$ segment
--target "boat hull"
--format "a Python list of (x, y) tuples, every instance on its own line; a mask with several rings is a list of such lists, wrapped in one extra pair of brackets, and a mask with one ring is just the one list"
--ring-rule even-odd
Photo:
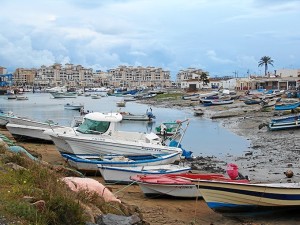
[(291, 208), (300, 208), (300, 187), (297, 183), (277, 184), (243, 184), (208, 181), (200, 181), (197, 185), (201, 194), (210, 208), (217, 212), (224, 213), (248, 213), (253, 211), (259, 212), (271, 210), (279, 210)]
[(183, 167), (176, 165), (171, 165), (164, 164), (160, 165), (150, 165), (146, 166), (126, 167), (116, 167), (102, 166), (104, 165), (99, 166), (99, 170), (106, 183), (133, 183), (133, 182), (130, 178), (131, 176), (140, 175), (154, 174), (158, 175), (169, 174), (176, 174), (186, 172), (190, 170), (192, 168), (188, 167)]
[[(99, 155), (92, 155), (94, 156), (86, 155), (77, 155), (65, 154), (61, 154), (63, 158), (65, 158), (70, 165), (80, 171), (89, 172), (96, 171), (94, 172), (98, 171), (98, 167), (104, 166), (109, 167), (127, 167), (136, 166), (134, 167), (141, 166), (139, 167), (146, 166), (151, 166), (169, 164), (175, 162), (180, 154), (181, 153), (172, 153), (174, 154), (164, 155), (160, 156), (151, 158), (152, 159), (134, 160), (125, 160), (125, 161), (119, 160), (121, 161), (115, 160), (99, 160)], [(125, 159), (121, 155), (121, 159)]]

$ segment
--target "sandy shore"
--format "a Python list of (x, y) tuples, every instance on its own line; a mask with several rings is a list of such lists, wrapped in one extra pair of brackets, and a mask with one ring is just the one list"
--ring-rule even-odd
[[(258, 106), (248, 106), (238, 101), (232, 105), (204, 108), (204, 116), (209, 118), (216, 117), (226, 117), (224, 118), (216, 119), (226, 128), (237, 134), (247, 138), (251, 141), (251, 149), (243, 155), (239, 156), (227, 156), (226, 162), (233, 162), (239, 165), (240, 172), (244, 175), (248, 175), (252, 181), (273, 182), (275, 181), (286, 180), (283, 172), (290, 169), (295, 173), (294, 180), (299, 179), (299, 172), (300, 130), (289, 130), (272, 132), (268, 131), (266, 127), (259, 129), (259, 125), (271, 119), (274, 115), (274, 111), (261, 111)], [(299, 218), (292, 216), (279, 215), (268, 218), (238, 218), (226, 217), (211, 210), (202, 199), (193, 200), (171, 199), (153, 199), (144, 197), (137, 185), (126, 186), (122, 185), (109, 185), (112, 191), (124, 202), (130, 204), (137, 205), (143, 214), (145, 220), (151, 224), (238, 224), (298, 224)], [(50, 144), (16, 143), (19, 145), (39, 155), (45, 161), (55, 165), (61, 165), (65, 163), (62, 158), (56, 150), (54, 145)], [(173, 103), (168, 100), (168, 104), (161, 103), (163, 107), (180, 107), (179, 103)], [(224, 161), (219, 161), (216, 159), (213, 163), (225, 169)], [(194, 103), (183, 102), (184, 106), (192, 108)], [(2, 128), (1, 132), (9, 137), (9, 133)], [(207, 160), (207, 166), (211, 164), (211, 160)], [(93, 177), (102, 182), (101, 177)], [(155, 104), (148, 100), (147, 104)]]

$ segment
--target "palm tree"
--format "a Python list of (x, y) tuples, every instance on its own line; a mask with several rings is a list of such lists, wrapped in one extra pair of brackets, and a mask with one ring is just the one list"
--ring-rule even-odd
[(264, 66), (265, 68), (265, 76), (267, 75), (268, 65), (272, 65), (273, 67), (273, 59), (272, 61), (271, 57), (267, 56), (263, 56), (258, 63), (259, 68), (260, 66)]

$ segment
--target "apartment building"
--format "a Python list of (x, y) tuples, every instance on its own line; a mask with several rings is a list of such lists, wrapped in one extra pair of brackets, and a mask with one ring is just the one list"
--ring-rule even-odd
[(110, 76), (110, 84), (116, 87), (139, 87), (143, 86), (152, 87), (164, 87), (171, 86), (170, 73), (170, 71), (166, 71), (161, 68), (151, 67), (145, 67), (137, 66), (139, 67), (127, 66), (120, 66), (112, 70), (111, 68), (108, 72)]
[(34, 83), (34, 79), (36, 75), (37, 71), (37, 70), (33, 68), (31, 69), (21, 68), (17, 68), (13, 74), (14, 79), (14, 83), (16, 86), (20, 86), (33, 85)]
[(55, 64), (51, 66), (41, 66), (41, 68), (37, 69), (37, 73), (35, 79), (35, 85), (42, 86), (62, 86), (75, 87), (79, 86), (83, 87), (88, 86), (93, 86), (94, 84), (93, 70), (91, 68), (87, 69), (80, 65), (74, 65), (69, 63), (64, 65), (64, 67), (60, 64)]
[(8, 74), (7, 73), (7, 68), (0, 66), (0, 75)]

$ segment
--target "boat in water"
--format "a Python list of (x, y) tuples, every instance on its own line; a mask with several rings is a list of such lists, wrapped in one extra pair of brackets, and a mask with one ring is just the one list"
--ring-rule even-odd
[(83, 108), (85, 106), (83, 104), (79, 103), (68, 103), (64, 105), (64, 109), (73, 110), (79, 110)]
[(50, 92), (50, 93), (53, 97), (54, 98), (75, 98), (77, 97), (77, 93), (75, 92)]

